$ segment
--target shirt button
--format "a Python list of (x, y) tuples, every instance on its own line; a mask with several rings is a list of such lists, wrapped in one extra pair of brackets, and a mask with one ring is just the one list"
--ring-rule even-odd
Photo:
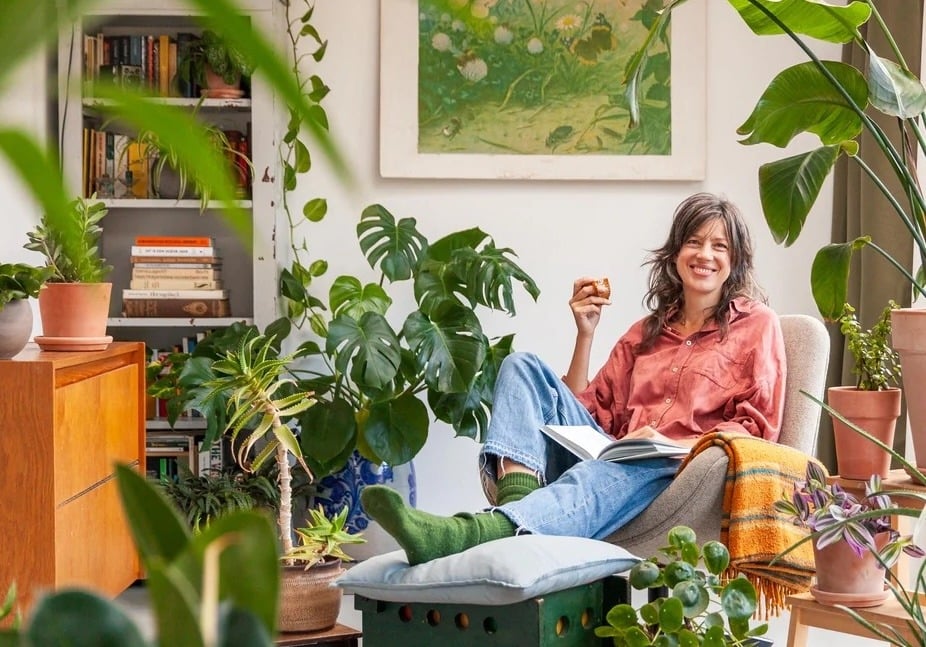
[(655, 427), (657, 423), (658, 422), (654, 419), (655, 420), (651, 420), (650, 423), (651, 426)]
[(687, 340), (686, 343), (687, 346), (691, 346), (692, 345), (692, 341), (691, 340)]
[(673, 401), (672, 400), (671, 398), (666, 398), (665, 402), (667, 403), (665, 404), (669, 404)]
[(672, 372), (674, 373), (678, 372), (678, 367), (672, 367)]

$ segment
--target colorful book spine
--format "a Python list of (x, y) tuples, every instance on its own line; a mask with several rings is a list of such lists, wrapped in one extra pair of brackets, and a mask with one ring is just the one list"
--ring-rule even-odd
[(129, 288), (133, 290), (217, 290), (222, 289), (222, 282), (218, 280), (188, 279), (137, 278), (130, 281)]
[(228, 291), (223, 289), (186, 289), (182, 290), (174, 289), (123, 289), (123, 299), (228, 299)]
[(129, 260), (137, 267), (139, 264), (143, 267), (154, 266), (193, 266), (201, 268), (209, 268), (221, 263), (221, 257), (191, 256), (154, 256), (150, 255), (140, 256), (132, 255)]
[(192, 267), (196, 264), (183, 264), (178, 267), (173, 267), (168, 264), (158, 264), (153, 267), (143, 267), (135, 266), (132, 270), (132, 279), (190, 280), (218, 281), (221, 277), (221, 271), (210, 267), (202, 268)]
[(123, 312), (125, 317), (218, 317), (231, 317), (229, 299), (179, 299), (123, 299)]
[(199, 236), (151, 236), (141, 235), (135, 237), (134, 244), (137, 246), (162, 247), (212, 247), (214, 243), (213, 237)]
[(180, 256), (211, 257), (215, 257), (215, 248), (211, 246), (149, 246), (137, 245), (131, 245), (131, 256)]

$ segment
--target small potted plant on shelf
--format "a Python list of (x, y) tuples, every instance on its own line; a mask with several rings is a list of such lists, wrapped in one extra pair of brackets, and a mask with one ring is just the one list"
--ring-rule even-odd
[(35, 229), (27, 234), (29, 242), (24, 245), (26, 249), (41, 253), (50, 272), (47, 282), (41, 289), (38, 296), (43, 335), (36, 338), (36, 342), (45, 350), (104, 350), (113, 339), (106, 332), (112, 283), (104, 282), (112, 268), (102, 258), (100, 249), (101, 221), (107, 213), (107, 208), (93, 196), (87, 199), (80, 197), (71, 202), (67, 228), (51, 227), (46, 213)]
[(206, 29), (200, 37), (191, 41), (178, 58), (178, 73), (184, 80), (198, 84), (201, 88), (204, 96), (214, 98), (241, 98), (245, 92), (240, 88), (241, 78), (250, 76), (254, 68), (245, 56), (213, 30)]
[[(767, 630), (767, 623), (750, 628), (750, 619), (757, 611), (758, 597), (753, 584), (743, 576), (725, 582), (720, 578), (729, 565), (730, 557), (728, 549), (719, 541), (710, 541), (699, 547), (694, 531), (684, 526), (676, 526), (668, 532), (668, 546), (660, 550), (663, 555), (636, 563), (629, 573), (629, 582), (636, 590), (653, 589), (663, 594), (637, 609), (626, 603), (616, 605), (606, 613), (606, 625), (595, 629), (596, 637), (612, 638), (614, 645), (734, 645), (759, 644)], [(702, 562), (707, 572), (697, 569)]]
[(888, 493), (882, 491), (880, 476), (873, 475), (865, 486), (864, 495), (858, 496), (848, 492), (835, 482), (828, 482), (825, 471), (816, 461), (808, 461), (805, 480), (795, 484), (792, 494), (774, 503), (776, 510), (790, 516), (794, 524), (811, 531), (807, 539), (813, 541), (816, 571), (816, 584), (810, 591), (820, 604), (836, 604), (851, 607), (862, 607), (880, 604), (890, 593), (885, 588), (885, 572), (903, 552), (917, 557), (924, 553), (907, 537), (902, 537), (890, 522), (895, 507)]
[[(853, 359), (853, 374), (857, 376), (856, 385), (831, 387), (827, 391), (828, 403), (844, 417), (854, 422), (887, 445), (892, 445), (901, 403), (901, 390), (897, 387), (901, 374), (899, 358), (891, 346), (891, 312), (899, 306), (891, 300), (872, 328), (864, 331), (858, 320), (853, 307), (846, 303), (838, 320), (841, 332), (845, 338), (847, 348)], [(832, 419), (839, 476), (846, 478), (867, 480), (873, 473), (886, 478), (890, 467), (890, 454), (847, 428), (837, 417)]]
[(51, 269), (46, 267), (37, 267), (22, 263), (0, 263), (0, 359), (8, 359), (19, 353), (25, 346), (32, 331), (33, 318), (28, 299), (37, 297), (41, 289), (51, 274)]

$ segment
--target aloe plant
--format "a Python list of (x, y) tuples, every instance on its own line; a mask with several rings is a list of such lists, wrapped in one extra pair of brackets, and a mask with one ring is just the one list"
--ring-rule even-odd
[(323, 507), (319, 504), (316, 508), (308, 509), (309, 516), (304, 526), (294, 529), (300, 544), (283, 557), (297, 560), (307, 568), (328, 558), (338, 559), (344, 561), (352, 561), (351, 557), (342, 550), (341, 545), (365, 543), (365, 539), (357, 533), (349, 533), (344, 528), (347, 519), (348, 507), (344, 507), (332, 518), (327, 517)]
[[(745, 122), (736, 130), (744, 145), (767, 143), (783, 148), (796, 136), (804, 132), (819, 140), (818, 148), (760, 166), (758, 174), (760, 197), (767, 225), (776, 241), (788, 247), (796, 241), (825, 180), (841, 157), (848, 157), (886, 198), (892, 213), (903, 222), (919, 260), (919, 268), (912, 272), (865, 234), (847, 242), (826, 245), (817, 252), (811, 268), (811, 290), (820, 313), (827, 319), (838, 319), (845, 301), (852, 253), (867, 246), (879, 254), (908, 279), (915, 295), (926, 296), (926, 199), (916, 171), (918, 153), (926, 152), (926, 134), (921, 123), (926, 103), (926, 89), (909, 68), (872, 0), (853, 0), (842, 6), (815, 0), (727, 0), (755, 35), (788, 35), (810, 60), (784, 69), (769, 84)], [(664, 41), (672, 10), (685, 0), (670, 0), (655, 16), (646, 44), (632, 56), (624, 77), (632, 126), (641, 118), (641, 94), (654, 83), (647, 73), (648, 48), (655, 42)], [(869, 63), (862, 69), (841, 61), (821, 61), (807, 44), (808, 38), (860, 47)], [(888, 138), (888, 133), (865, 112), (870, 109), (892, 117), (904, 146), (896, 147)], [(886, 159), (897, 181), (897, 189), (888, 188), (887, 178), (878, 177), (870, 164), (875, 155)], [(859, 30), (868, 23), (868, 30), (881, 30), (891, 52), (877, 52)], [(858, 138), (864, 130), (872, 135), (872, 150), (860, 151)]]

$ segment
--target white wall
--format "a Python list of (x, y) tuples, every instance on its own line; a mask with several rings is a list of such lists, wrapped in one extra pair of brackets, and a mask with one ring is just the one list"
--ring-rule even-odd
[[(799, 50), (785, 38), (759, 39), (750, 34), (727, 3), (707, 0), (709, 30), (707, 36), (707, 176), (703, 182), (605, 182), (382, 180), (378, 174), (378, 92), (379, 0), (318, 0), (315, 13), (318, 30), (329, 40), (328, 53), (318, 72), (333, 90), (325, 102), (333, 133), (353, 166), (358, 184), (348, 191), (323, 166), (320, 155), (315, 155), (315, 167), (292, 200), (296, 205), (315, 195), (329, 199), (329, 217), (311, 229), (310, 245), (314, 255), (326, 258), (331, 263), (330, 278), (345, 273), (362, 275), (369, 270), (357, 246), (353, 228), (364, 206), (378, 201), (398, 217), (415, 217), (421, 230), (433, 239), (460, 227), (479, 226), (494, 237), (498, 245), (515, 248), (522, 266), (537, 282), (542, 292), (538, 303), (520, 297), (517, 318), (488, 317), (489, 336), (514, 332), (517, 349), (538, 352), (556, 368), (565, 370), (571, 352), (574, 326), (567, 304), (573, 278), (582, 274), (611, 276), (614, 305), (606, 312), (593, 353), (593, 365), (601, 364), (614, 340), (641, 314), (646, 275), (640, 266), (646, 250), (661, 245), (675, 204), (699, 189), (724, 193), (746, 212), (755, 239), (759, 278), (769, 294), (771, 305), (781, 312), (815, 313), (807, 284), (813, 252), (828, 240), (831, 190), (827, 185), (800, 241), (791, 249), (778, 248), (770, 238), (760, 211), (756, 180), (757, 165), (783, 155), (770, 147), (744, 147), (736, 143), (735, 128), (745, 120), (768, 81), (785, 65), (802, 60)], [(484, 505), (475, 468), (478, 445), (467, 438), (454, 439), (450, 428), (435, 422), (427, 445), (416, 460), (420, 508), (445, 513)], [(4, 228), (9, 234), (0, 237), (0, 259), (24, 258), (20, 247), (37, 214), (6, 174), (0, 172), (0, 200), (5, 207)], [(2, 118), (13, 112), (41, 126), (41, 76), (31, 70), (9, 94), (11, 107), (2, 102)], [(395, 307), (398, 318), (406, 313), (400, 302)], [(838, 49), (831, 46), (829, 57), (838, 57)]]

